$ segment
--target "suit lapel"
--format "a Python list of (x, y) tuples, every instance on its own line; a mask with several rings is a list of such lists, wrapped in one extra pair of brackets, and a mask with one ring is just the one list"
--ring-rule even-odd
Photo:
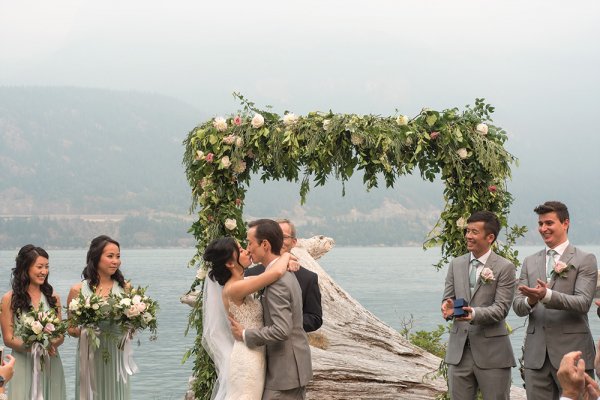
[[(569, 261), (573, 258), (575, 251), (574, 247), (570, 244), (569, 244), (561, 256), (559, 260), (563, 262), (567, 265), (569, 265)], [(550, 289), (553, 289), (556, 281), (556, 275), (553, 274), (552, 279), (549, 285)]]
[[(488, 268), (494, 272), (495, 259), (496, 255), (493, 251), (492, 251), (486, 262), (486, 264), (482, 267), (484, 268)], [(482, 284), (480, 276), (479, 276), (476, 282), (476, 284), (473, 293), (473, 297), (474, 297), (477, 291)]]
[(467, 294), (466, 299), (469, 303), (470, 302), (472, 295), (471, 297), (471, 292), (469, 282), (469, 272), (470, 264), (469, 266), (470, 257), (470, 253), (465, 256), (463, 260), (461, 260), (462, 270), (461, 276), (462, 276), (463, 291)]
[(539, 279), (545, 281), (547, 280), (546, 275), (547, 274), (546, 269), (546, 252), (547, 251), (543, 250), (538, 253), (538, 255), (536, 259), (536, 264), (535, 269), (537, 273), (537, 276), (534, 276), (533, 282), (530, 282), (531, 287), (535, 287), (537, 284), (537, 279)]

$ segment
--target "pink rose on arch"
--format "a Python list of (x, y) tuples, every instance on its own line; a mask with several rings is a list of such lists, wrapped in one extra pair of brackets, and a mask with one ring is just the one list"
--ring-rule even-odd
[(242, 204), (242, 200), (240, 198), (236, 198), (235, 203), (237, 207), (238, 205), (238, 207)]
[(235, 116), (237, 117), (234, 117), (233, 121), (234, 125), (239, 126), (241, 125), (242, 121), (241, 117), (239, 116)]
[(491, 193), (495, 193), (497, 190), (497, 189), (496, 185), (490, 185), (488, 188), (488, 189)]
[(211, 163), (213, 162), (214, 158), (214, 154), (212, 153), (208, 153), (205, 158), (206, 162)]
[(430, 139), (433, 140), (437, 139), (439, 137), (440, 133), (440, 132), (435, 131), (430, 133)]
[(481, 282), (485, 284), (489, 283), (495, 280), (495, 278), (493, 272), (490, 268), (486, 267), (482, 270), (480, 277)]

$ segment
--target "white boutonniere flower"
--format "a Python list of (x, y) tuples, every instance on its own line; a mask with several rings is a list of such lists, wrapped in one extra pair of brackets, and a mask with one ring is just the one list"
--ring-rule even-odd
[(495, 280), (495, 277), (492, 270), (490, 268), (486, 267), (485, 267), (482, 271), (480, 275), (480, 281), (484, 284), (486, 284), (490, 283)]

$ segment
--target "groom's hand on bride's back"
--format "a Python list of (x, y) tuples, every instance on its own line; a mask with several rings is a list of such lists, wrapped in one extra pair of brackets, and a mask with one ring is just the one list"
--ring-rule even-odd
[(244, 327), (232, 317), (228, 316), (231, 326), (231, 330), (232, 334), (236, 340), (241, 341), (243, 341), (243, 335)]

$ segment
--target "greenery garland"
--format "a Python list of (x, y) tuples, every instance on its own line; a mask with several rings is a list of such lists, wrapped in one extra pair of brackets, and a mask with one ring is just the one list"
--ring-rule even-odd
[[(259, 109), (240, 94), (233, 94), (241, 103), (243, 109), (227, 118), (220, 117), (203, 123), (192, 130), (185, 141), (184, 165), (192, 193), (191, 212), (197, 212), (197, 219), (189, 230), (197, 239), (196, 253), (189, 265), (199, 268), (191, 289), (201, 289), (206, 275), (206, 268), (201, 262), (203, 251), (209, 242), (220, 236), (232, 236), (244, 241), (246, 229), (242, 214), (245, 194), (252, 174), (259, 174), (262, 181), (284, 179), (297, 182), (301, 179), (300, 196), (303, 203), (313, 181), (322, 186), (330, 176), (345, 183), (356, 170), (361, 170), (367, 189), (377, 187), (380, 179), (384, 180), (387, 187), (393, 187), (398, 176), (412, 173), (417, 167), (423, 179), (432, 181), (438, 177), (444, 182), (444, 208), (437, 223), (425, 240), (423, 248), (441, 246), (442, 259), (434, 266), (439, 269), (453, 257), (467, 252), (463, 234), (467, 217), (476, 210), (488, 210), (497, 214), (503, 226), (507, 226), (507, 218), (513, 198), (505, 187), (511, 173), (510, 166), (517, 160), (503, 146), (507, 138), (506, 131), (490, 124), (494, 108), (480, 99), (461, 112), (456, 108), (439, 111), (424, 109), (412, 119), (404, 115), (388, 116), (312, 112), (303, 117), (286, 111), (282, 117), (271, 111)], [(197, 332), (195, 347), (189, 350), (185, 358), (195, 356), (193, 389), (197, 399), (209, 399), (216, 376), (212, 362), (201, 345), (202, 321), (201, 294), (189, 317), (189, 328), (194, 327)], [(518, 266), (517, 251), (512, 249), (515, 239), (525, 233), (525, 227), (515, 226), (507, 230), (504, 243), (496, 245), (496, 251)]]

